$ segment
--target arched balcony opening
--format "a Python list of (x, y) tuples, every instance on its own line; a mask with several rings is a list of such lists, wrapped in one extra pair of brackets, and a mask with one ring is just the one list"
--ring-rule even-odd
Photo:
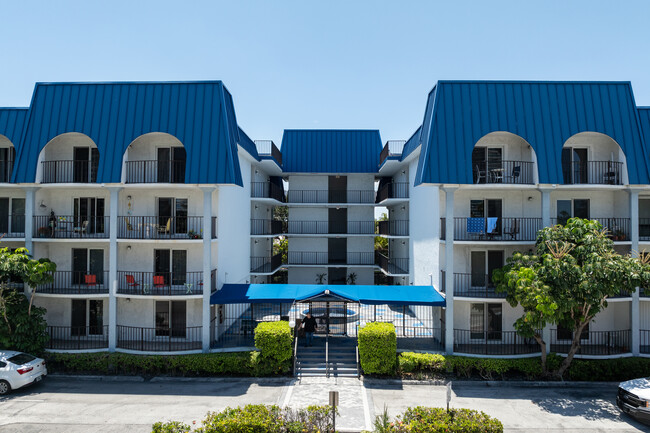
[(59, 135), (49, 141), (40, 153), (36, 181), (42, 183), (95, 183), (97, 179), (97, 173), (99, 165), (99, 152), (93, 140), (85, 134), (73, 132)]
[(186, 168), (186, 150), (180, 140), (167, 133), (154, 132), (142, 135), (134, 140), (127, 148), (124, 157), (123, 182), (128, 183), (184, 183)]
[(8, 138), (3, 135), (0, 135), (0, 183), (6, 183), (11, 181), (11, 180), (15, 158), (15, 149), (12, 143)]
[(532, 146), (524, 139), (518, 135), (502, 131), (497, 131), (485, 135), (476, 143), (472, 152), (472, 162), (473, 182), (479, 184), (533, 184), (537, 182), (536, 156)]
[(563, 179), (564, 184), (585, 184), (622, 185), (628, 183), (626, 157), (618, 143), (610, 137), (604, 134), (595, 132), (581, 132), (570, 137), (563, 145), (561, 156)]

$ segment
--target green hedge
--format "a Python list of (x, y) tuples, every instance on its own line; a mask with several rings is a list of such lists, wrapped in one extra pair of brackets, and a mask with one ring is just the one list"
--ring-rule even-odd
[(395, 373), (397, 354), (396, 334), (394, 325), (390, 323), (372, 322), (359, 329), (358, 340), (359, 355), (361, 366), (365, 374), (372, 374), (391, 375)]
[(284, 374), (290, 371), (292, 364), (293, 351), (292, 346), (293, 340), (292, 331), (287, 321), (278, 321), (274, 322), (262, 322), (257, 325), (254, 332), (255, 344), (256, 348), (260, 350), (260, 354), (254, 358), (254, 364), (258, 375), (279, 374)]
[(416, 407), (407, 409), (403, 416), (399, 418), (395, 424), (394, 432), (429, 433), (447, 432), (478, 433), (503, 433), (503, 424), (498, 420), (489, 416), (485, 413), (467, 409), (450, 409), (449, 413), (445, 409), (439, 408)]

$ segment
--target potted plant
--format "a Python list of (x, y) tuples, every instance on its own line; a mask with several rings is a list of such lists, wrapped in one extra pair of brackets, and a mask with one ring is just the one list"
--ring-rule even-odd
[(356, 283), (357, 278), (357, 274), (353, 272), (349, 274), (347, 278), (347, 283), (350, 285), (355, 285)]
[(201, 238), (200, 234), (192, 230), (189, 230), (187, 234), (190, 239), (199, 239)]

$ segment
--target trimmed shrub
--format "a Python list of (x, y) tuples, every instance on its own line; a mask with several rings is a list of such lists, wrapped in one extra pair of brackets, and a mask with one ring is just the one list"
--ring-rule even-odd
[(177, 421), (168, 422), (164, 423), (160, 422), (153, 424), (152, 429), (152, 433), (187, 433), (191, 432), (191, 427), (188, 425)]
[(255, 344), (256, 348), (260, 350), (260, 356), (254, 360), (254, 366), (257, 372), (264, 374), (278, 374), (290, 372), (293, 353), (292, 346), (293, 338), (291, 329), (288, 322), (284, 321), (277, 321), (275, 322), (262, 322), (257, 325), (254, 332)]
[(406, 373), (419, 372), (423, 371), (444, 373), (446, 370), (446, 363), (445, 356), (440, 354), (419, 353), (409, 352), (404, 352), (399, 355), (398, 362), (399, 371)]
[(403, 416), (397, 419), (395, 432), (427, 433), (448, 432), (479, 433), (503, 433), (503, 424), (498, 420), (489, 416), (485, 413), (467, 409), (450, 409), (449, 413), (445, 409), (439, 408), (416, 407), (407, 409)]
[(390, 323), (372, 322), (359, 329), (358, 338), (359, 354), (361, 366), (365, 374), (394, 374), (396, 365), (397, 355), (396, 333), (394, 325)]

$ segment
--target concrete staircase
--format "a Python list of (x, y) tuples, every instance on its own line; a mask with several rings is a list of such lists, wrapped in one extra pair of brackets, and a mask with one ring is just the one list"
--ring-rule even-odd
[[(345, 337), (329, 337), (329, 375), (335, 377), (357, 377), (356, 348), (356, 339)], [(305, 342), (302, 338), (299, 344), (297, 354), (295, 375), (298, 377), (315, 376), (325, 377), (327, 375), (326, 352), (326, 338), (323, 336), (315, 336), (313, 346), (308, 348), (300, 345)]]

